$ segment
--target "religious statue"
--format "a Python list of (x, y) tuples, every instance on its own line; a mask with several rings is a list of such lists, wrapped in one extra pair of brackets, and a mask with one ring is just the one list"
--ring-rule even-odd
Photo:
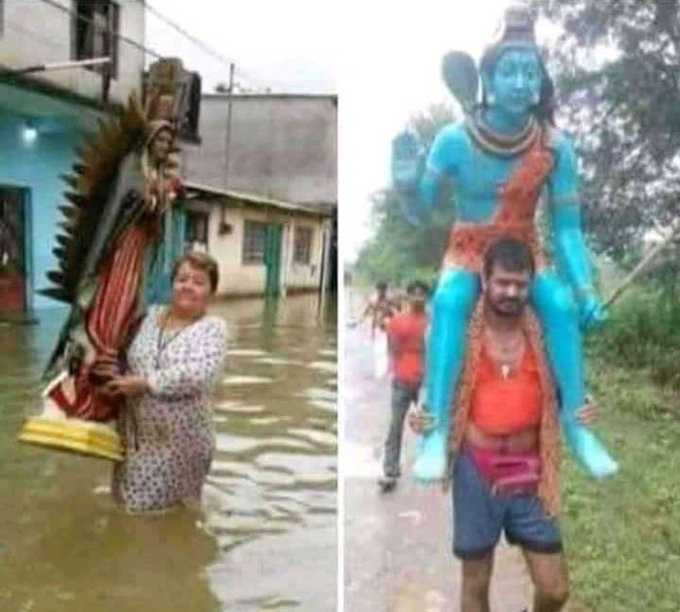
[(71, 309), (46, 370), (47, 384), (43, 392), (43, 414), (28, 420), (19, 436), (21, 441), (117, 460), (122, 459), (122, 450), (115, 424), (122, 398), (106, 394), (104, 388), (131, 338), (142, 312), (147, 274), (163, 240), (169, 241), (171, 206), (181, 189), (174, 152), (177, 127), (177, 100), (176, 74), (182, 69), (178, 60), (167, 60), (156, 65), (156, 79), (150, 83), (151, 94), (144, 109), (134, 94), (119, 115), (100, 125), (100, 129), (81, 151), (70, 175), (63, 178), (72, 190), (66, 193), (67, 205), (60, 207), (64, 217), (54, 251), (60, 269), (47, 275), (54, 286), (43, 291), (46, 295), (71, 304)]
[[(428, 482), (444, 478), (447, 463), (451, 405), (462, 382), (461, 376), (468, 347), (466, 333), (480, 289), (479, 272), (484, 251), (497, 237), (509, 235), (529, 243), (538, 270), (531, 288), (531, 303), (541, 322), (546, 349), (559, 396), (561, 428), (575, 457), (595, 478), (615, 474), (618, 466), (591, 431), (576, 421), (576, 412), (587, 402), (581, 332), (600, 326), (607, 316), (594, 287), (588, 252), (582, 232), (575, 150), (568, 137), (553, 127), (554, 89), (535, 40), (533, 14), (521, 5), (508, 8), (500, 39), (486, 49), (480, 63), (482, 94), (478, 100), (478, 71), (471, 57), (457, 51), (444, 58), (444, 79), (465, 110), (465, 119), (440, 130), (426, 156), (420, 152), (419, 143), (411, 133), (400, 134), (393, 143), (392, 175), (409, 221), (423, 224), (434, 207), (442, 178), (452, 179), (456, 194), (457, 219), (450, 231), (448, 246), (432, 304), (432, 320), (427, 349), (425, 404), (436, 425), (424, 437), (414, 469), (417, 478)], [(551, 250), (556, 266), (550, 267), (536, 221), (539, 202), (546, 201), (551, 225)]]

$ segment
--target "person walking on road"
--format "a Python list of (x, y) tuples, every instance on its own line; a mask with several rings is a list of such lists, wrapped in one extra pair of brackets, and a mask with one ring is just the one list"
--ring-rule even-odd
[[(551, 612), (561, 610), (568, 598), (568, 579), (557, 518), (559, 503), (558, 409), (553, 382), (543, 352), (539, 324), (527, 304), (535, 265), (527, 245), (513, 238), (501, 238), (487, 249), (483, 263), (482, 295), (475, 311), (462, 387), (454, 405), (451, 434), (453, 514), (454, 527), (453, 552), (462, 562), (461, 612), (484, 612), (489, 610), (489, 589), (495, 548), (503, 530), (509, 543), (521, 546), (535, 587), (533, 612)], [(419, 434), (433, 426), (433, 420), (426, 407), (414, 410), (409, 416), (409, 425)], [(578, 413), (579, 421), (587, 426), (595, 420), (598, 409), (588, 402)]]
[(389, 350), (391, 356), (393, 372), (391, 399), (391, 421), (385, 445), (383, 469), (383, 477), (378, 481), (382, 491), (389, 491), (393, 489), (400, 474), (400, 458), (404, 420), (410, 406), (417, 402), (424, 369), (424, 339), (428, 322), (426, 306), (429, 289), (425, 283), (417, 281), (408, 285), (407, 292), (408, 308), (406, 312), (394, 315), (388, 322), (386, 331)]
[(388, 282), (381, 281), (376, 284), (376, 291), (368, 301), (360, 318), (353, 326), (357, 325), (367, 318), (371, 317), (371, 339), (373, 343), (374, 371), (374, 379), (383, 380), (389, 371), (389, 363), (386, 332), (386, 327), (395, 310), (394, 306), (388, 295)]

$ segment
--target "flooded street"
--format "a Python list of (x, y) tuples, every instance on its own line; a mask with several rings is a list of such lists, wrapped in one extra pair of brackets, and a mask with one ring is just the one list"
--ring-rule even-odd
[(226, 369), (216, 389), (214, 418), (218, 448), (204, 492), (202, 515), (185, 509), (159, 518), (128, 517), (114, 506), (109, 493), (110, 463), (18, 444), (15, 438), (27, 414), (35, 413), (41, 371), (61, 322), (61, 316), (43, 317), (37, 327), (0, 326), (0, 555), (0, 609), (11, 611), (98, 611), (236, 610), (333, 610), (336, 605), (336, 386), (336, 312), (333, 298), (320, 305), (316, 295), (302, 295), (267, 303), (260, 299), (220, 302), (210, 310), (228, 320), (231, 339)]

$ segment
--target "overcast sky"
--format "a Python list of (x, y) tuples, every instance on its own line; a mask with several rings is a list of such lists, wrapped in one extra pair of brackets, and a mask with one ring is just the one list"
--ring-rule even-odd
[[(434, 103), (453, 101), (440, 78), (440, 64), (443, 54), (454, 49), (467, 51), (476, 59), (497, 30), (508, 0), (481, 0), (475, 3), (461, 0), (423, 0), (387, 4), (367, 1), (350, 3), (337, 0), (251, 0), (235, 3), (217, 2), (213, 0), (150, 0), (149, 4), (237, 65), (237, 77), (247, 85), (289, 91), (316, 93), (338, 92), (339, 98), (339, 171), (340, 240), (343, 257), (352, 260), (370, 233), (369, 215), (371, 194), (388, 184), (390, 143), (412, 115)], [(201, 72), (208, 90), (218, 81), (228, 80), (228, 67), (201, 50), (150, 14), (147, 18), (147, 45), (160, 52), (182, 56), (188, 67)]]
[(464, 50), (477, 60), (484, 46), (494, 38), (508, 0), (487, 0), (475, 2), (418, 0), (418, 2), (397, 3), (387, 11), (382, 4), (366, 2), (362, 17), (352, 35), (352, 45), (343, 49), (339, 62), (340, 86), (340, 191), (341, 239), (345, 260), (353, 260), (362, 244), (370, 234), (369, 215), (371, 194), (389, 183), (389, 167), (390, 145), (392, 138), (401, 131), (411, 116), (433, 104), (443, 102), (454, 103), (441, 78), (441, 59), (450, 50)]
[[(251, 87), (268, 87), (275, 91), (289, 91), (311, 93), (336, 93), (335, 8), (341, 3), (336, 0), (252, 0), (233, 2), (218, 0), (150, 0), (147, 4), (228, 60), (236, 63), (236, 78), (242, 84)], [(146, 23), (146, 46), (164, 55), (174, 55), (182, 58), (187, 68), (201, 72), (205, 91), (212, 91), (216, 83), (229, 81), (229, 64), (214, 57), (161, 20), (152, 11), (148, 11)]]

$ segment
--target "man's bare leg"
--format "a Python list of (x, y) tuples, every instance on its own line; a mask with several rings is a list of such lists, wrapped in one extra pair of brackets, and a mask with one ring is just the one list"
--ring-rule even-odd
[(535, 589), (533, 612), (557, 612), (562, 609), (567, 600), (569, 592), (569, 585), (566, 565), (563, 555), (559, 553), (538, 553), (524, 549), (523, 551)]
[(480, 559), (466, 560), (462, 561), (462, 585), (461, 612), (489, 612), (489, 589), (493, 565), (493, 560), (494, 552), (492, 551)]

